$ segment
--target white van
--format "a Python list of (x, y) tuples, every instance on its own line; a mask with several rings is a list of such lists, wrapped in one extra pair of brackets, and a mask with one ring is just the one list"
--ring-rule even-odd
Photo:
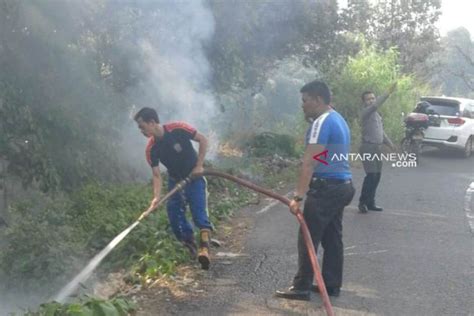
[(474, 100), (468, 99), (449, 97), (421, 97), (420, 101), (427, 101), (431, 105), (425, 110), (430, 117), (430, 126), (426, 129), (423, 141), (423, 145), (435, 146), (441, 149), (447, 148), (462, 150), (466, 158), (472, 155), (474, 143)]

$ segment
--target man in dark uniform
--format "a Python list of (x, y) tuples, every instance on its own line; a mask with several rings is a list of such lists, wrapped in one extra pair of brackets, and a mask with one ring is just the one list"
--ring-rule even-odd
[[(395, 146), (383, 130), (383, 124), (381, 115), (377, 111), (395, 89), (396, 83), (390, 87), (388, 92), (376, 99), (375, 94), (371, 91), (365, 91), (361, 96), (364, 106), (361, 113), (362, 143), (360, 149), (361, 154), (367, 154), (380, 156), (382, 152), (382, 144), (386, 144), (390, 149), (394, 150)], [(375, 159), (363, 160), (363, 165), (366, 175), (364, 179), (359, 202), (359, 209), (361, 213), (367, 213), (368, 210), (373, 211), (381, 211), (384, 209), (376, 205), (375, 200), (376, 191), (381, 178), (382, 168), (382, 161)]]
[[(146, 150), (147, 161), (152, 168), (153, 178), (153, 189), (154, 197), (147, 211), (155, 209), (160, 201), (162, 182), (159, 166), (160, 161), (167, 168), (169, 177), (168, 186), (170, 190), (181, 180), (191, 175), (197, 175), (203, 173), (203, 164), (208, 144), (206, 137), (189, 124), (182, 122), (177, 122), (161, 125), (156, 110), (145, 107), (136, 113), (134, 118), (140, 130), (149, 140)], [(175, 193), (170, 199), (167, 204), (168, 217), (174, 234), (189, 250), (193, 257), (197, 255), (203, 269), (208, 269), (210, 264), (209, 251), (210, 232), (212, 227), (208, 217), (207, 204), (207, 185), (205, 177), (197, 177), (185, 187), (184, 194)], [(200, 229), (200, 243), (199, 252), (194, 240), (193, 229), (185, 216), (186, 202), (190, 207), (194, 224)], [(198, 153), (194, 150), (191, 141), (195, 141), (199, 143)]]
[[(306, 134), (306, 146), (295, 195), (290, 205), (290, 209), (294, 214), (298, 208), (306, 191), (306, 198), (303, 213), (315, 247), (321, 242), (324, 249), (322, 272), (325, 284), (329, 295), (338, 297), (342, 284), (343, 262), (342, 223), (344, 207), (350, 203), (355, 193), (351, 180), (352, 176), (348, 160), (329, 161), (327, 165), (313, 158), (318, 157), (327, 150), (329, 157), (333, 156), (348, 155), (350, 148), (350, 130), (344, 118), (330, 106), (331, 97), (329, 89), (325, 83), (320, 81), (314, 81), (307, 84), (301, 89), (304, 115), (312, 123)], [(310, 300), (310, 290), (319, 291), (318, 287), (312, 283), (314, 276), (310, 260), (301, 230), (298, 236), (298, 270), (291, 286), (288, 290), (280, 290), (276, 292), (275, 296), (289, 299)]]

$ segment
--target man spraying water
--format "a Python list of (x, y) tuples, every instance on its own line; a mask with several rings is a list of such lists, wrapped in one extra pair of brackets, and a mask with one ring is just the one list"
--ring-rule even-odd
[[(159, 166), (160, 162), (167, 168), (169, 177), (168, 186), (170, 190), (180, 181), (189, 176), (199, 175), (204, 171), (203, 166), (208, 144), (207, 138), (190, 125), (184, 122), (177, 122), (161, 125), (157, 113), (153, 108), (144, 107), (135, 114), (134, 119), (137, 123), (140, 130), (149, 140), (146, 150), (146, 158), (152, 168), (153, 180), (153, 190), (154, 196), (147, 211), (150, 212), (157, 207), (161, 196), (162, 181)], [(186, 187), (183, 194), (174, 194), (167, 203), (167, 212), (171, 227), (177, 239), (187, 247), (192, 257), (197, 256), (202, 268), (207, 270), (210, 264), (209, 249), (210, 233), (212, 226), (208, 218), (206, 189), (207, 183), (205, 177), (193, 177), (193, 179)], [(185, 215), (186, 204), (190, 205), (194, 225), (200, 229), (200, 243), (198, 251), (194, 238), (193, 229)], [(191, 140), (199, 143), (198, 154), (193, 148)]]

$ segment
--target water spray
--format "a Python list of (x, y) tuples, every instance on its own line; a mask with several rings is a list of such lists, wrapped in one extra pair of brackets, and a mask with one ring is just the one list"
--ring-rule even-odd
[(54, 299), (56, 301), (62, 303), (75, 292), (79, 285), (85, 282), (90, 276), (95, 269), (112, 250), (146, 217), (154, 210), (171, 197), (175, 193), (183, 189), (190, 181), (190, 177), (178, 182), (174, 188), (161, 198), (155, 209), (150, 209), (142, 213), (136, 221), (113, 239), (102, 251), (92, 258), (87, 266), (72, 280), (58, 292)]
[[(71, 296), (80, 284), (86, 281), (94, 270), (101, 262), (141, 221), (178, 191), (183, 190), (187, 184), (193, 179), (188, 177), (177, 183), (175, 187), (160, 199), (156, 208), (148, 210), (141, 214), (137, 221), (136, 221), (111, 241), (100, 253), (96, 255), (84, 269), (57, 294), (54, 301), (63, 302), (67, 297)], [(314, 274), (315, 280), (320, 292), (327, 315), (332, 316), (334, 315), (332, 307), (320, 269), (314, 245), (308, 228), (301, 211), (297, 210), (294, 214), (299, 222), (306, 246), (308, 251)], [(290, 200), (283, 196), (256, 185), (250, 182), (228, 174), (218, 171), (209, 169), (204, 171), (200, 176), (214, 176), (226, 179), (268, 196), (279, 201), (288, 206), (290, 205)]]

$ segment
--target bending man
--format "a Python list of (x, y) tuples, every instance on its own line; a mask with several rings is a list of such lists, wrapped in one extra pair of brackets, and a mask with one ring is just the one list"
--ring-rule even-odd
[[(145, 107), (136, 113), (134, 119), (137, 123), (140, 130), (149, 140), (146, 150), (147, 161), (152, 168), (154, 197), (148, 210), (156, 209), (161, 196), (162, 181), (159, 166), (160, 162), (167, 168), (169, 177), (167, 186), (170, 190), (181, 180), (191, 175), (200, 175), (203, 171), (203, 165), (208, 143), (206, 137), (189, 124), (182, 122), (177, 122), (161, 125), (158, 116), (154, 109)], [(209, 251), (210, 232), (213, 227), (208, 219), (206, 181), (204, 177), (194, 178), (186, 187), (183, 194), (177, 193), (172, 196), (167, 204), (167, 214), (174, 234), (189, 250), (193, 258), (197, 256), (202, 268), (207, 270), (210, 264)], [(194, 238), (193, 229), (185, 216), (186, 204), (189, 204), (195, 226), (200, 229), (200, 246), (198, 251)], [(199, 149), (198, 153), (194, 150), (191, 141), (199, 142)]]

